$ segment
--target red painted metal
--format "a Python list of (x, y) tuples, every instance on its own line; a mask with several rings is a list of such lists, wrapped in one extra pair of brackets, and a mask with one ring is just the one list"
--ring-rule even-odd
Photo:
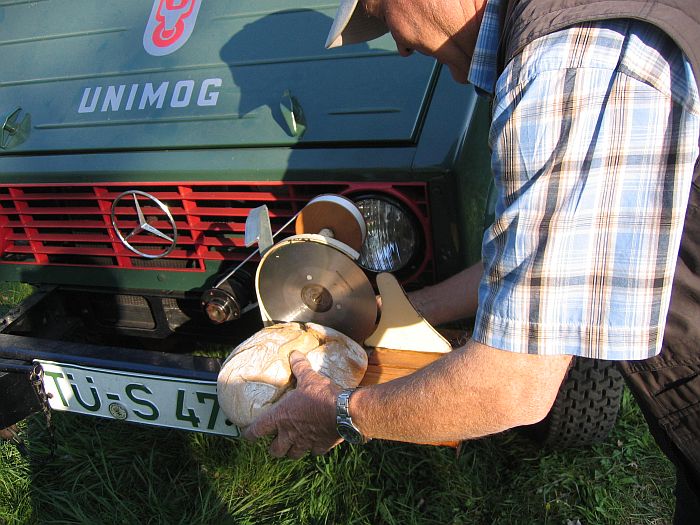
[[(205, 271), (207, 262), (238, 261), (249, 255), (251, 249), (244, 246), (243, 237), (245, 220), (250, 210), (265, 203), (269, 208), (272, 226), (275, 232), (315, 196), (328, 193), (347, 195), (386, 194), (404, 203), (416, 216), (429, 243), (427, 187), (424, 183), (262, 182), (215, 182), (155, 183), (61, 184), (0, 185), (0, 264), (34, 264), (58, 266), (93, 266), (150, 270)], [(115, 199), (126, 190), (138, 190), (148, 193), (167, 205), (174, 218), (178, 231), (177, 247), (165, 257), (151, 262), (144, 268), (142, 258), (129, 250), (121, 243), (112, 226), (111, 209)], [(116, 207), (117, 225), (128, 230), (136, 225), (136, 210), (123, 201)], [(152, 215), (152, 225), (164, 231), (171, 228), (161, 211), (146, 200), (140, 200), (145, 217)], [(161, 251), (167, 243), (148, 235), (136, 235), (128, 241), (143, 250)], [(432, 260), (432, 253), (427, 248), (424, 260), (416, 272), (422, 272)]]

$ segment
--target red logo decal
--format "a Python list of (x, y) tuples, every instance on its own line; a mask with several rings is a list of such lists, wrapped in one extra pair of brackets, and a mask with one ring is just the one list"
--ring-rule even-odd
[(192, 33), (202, 0), (155, 0), (149, 21), (144, 36), (144, 47), (149, 54), (159, 56), (170, 54), (180, 48), (189, 38)]

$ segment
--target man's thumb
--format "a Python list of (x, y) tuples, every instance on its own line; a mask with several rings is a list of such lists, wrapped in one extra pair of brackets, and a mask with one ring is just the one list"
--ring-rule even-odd
[(314, 373), (314, 372), (305, 354), (296, 350), (290, 353), (289, 360), (292, 372), (298, 382), (305, 380), (309, 373)]

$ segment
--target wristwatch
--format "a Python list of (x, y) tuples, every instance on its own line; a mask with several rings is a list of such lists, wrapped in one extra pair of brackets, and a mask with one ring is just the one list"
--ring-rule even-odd
[(344, 389), (338, 396), (336, 402), (336, 426), (338, 434), (346, 441), (351, 444), (365, 444), (367, 440), (360, 430), (355, 426), (349, 413), (349, 404), (350, 396), (354, 393), (355, 389)]

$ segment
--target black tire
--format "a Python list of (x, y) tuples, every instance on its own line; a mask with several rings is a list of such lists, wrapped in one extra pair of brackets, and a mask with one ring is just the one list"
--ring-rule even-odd
[(523, 427), (524, 432), (544, 447), (556, 449), (588, 446), (605, 440), (615, 424), (623, 392), (624, 380), (613, 361), (582, 358), (574, 358), (574, 362), (562, 384), (551, 411), (543, 421), (534, 425)]

